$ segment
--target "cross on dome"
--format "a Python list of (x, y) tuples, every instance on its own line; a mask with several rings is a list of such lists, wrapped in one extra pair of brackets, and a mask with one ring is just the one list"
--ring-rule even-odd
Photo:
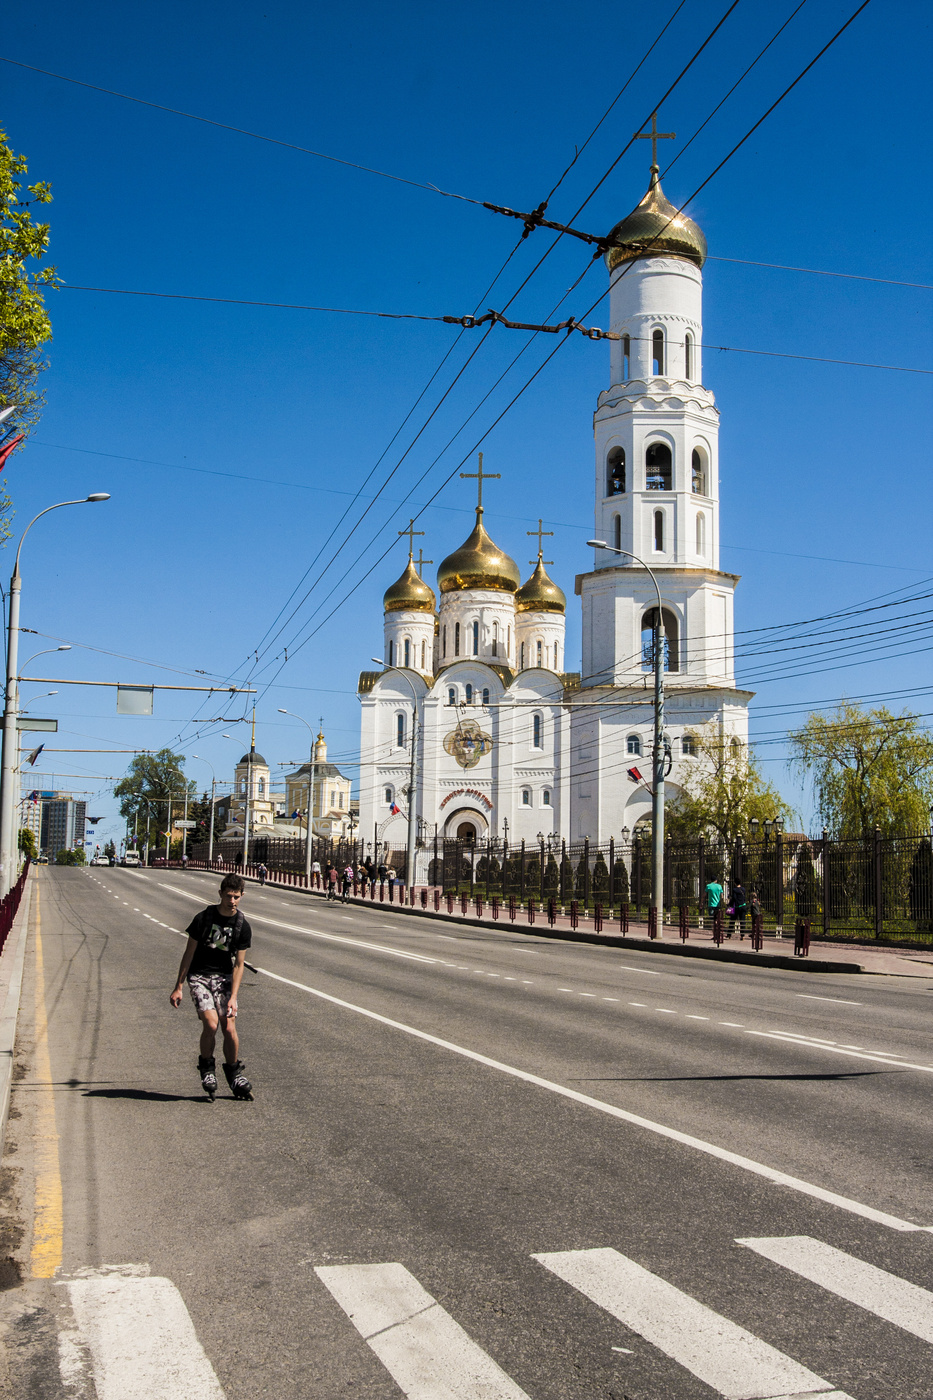
[(676, 132), (658, 132), (657, 127), (657, 111), (652, 113), (650, 131), (634, 133), (633, 139), (646, 139), (652, 141), (652, 170), (657, 173), (659, 169), (657, 158), (657, 140), (662, 139), (676, 139)]
[(410, 521), (408, 529), (398, 532), (398, 537), (408, 536), (409, 540), (409, 559), (413, 560), (413, 540), (414, 536), (424, 536), (425, 531), (416, 531), (414, 528), (415, 521), (413, 517)]
[[(538, 530), (526, 531), (526, 535), (538, 537), (538, 560), (546, 564), (553, 564), (554, 561), (547, 561), (543, 560), (543, 537), (554, 536), (554, 531), (543, 531), (543, 520), (539, 517)], [(538, 562), (533, 560), (528, 562), (533, 563)]]
[(417, 561), (413, 561), (420, 577), (423, 576), (423, 566), (426, 564), (433, 564), (434, 561), (429, 559), (427, 561), (423, 556), (423, 549), (419, 549), (419, 557)]
[(482, 485), (484, 480), (493, 479), (501, 479), (501, 474), (484, 473), (483, 468), (483, 453), (478, 453), (478, 473), (460, 473), (461, 479), (477, 479), (478, 483), (478, 494), (477, 511), (481, 513), (483, 509), (482, 500)]

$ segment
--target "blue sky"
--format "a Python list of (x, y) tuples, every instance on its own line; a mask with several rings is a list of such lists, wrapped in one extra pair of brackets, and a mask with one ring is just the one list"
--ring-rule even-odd
[[(481, 334), (430, 323), (65, 290), (50, 297), (54, 333), (44, 421), (7, 471), (19, 528), (48, 503), (100, 489), (113, 493), (109, 504), (60, 512), (39, 523), (24, 549), (23, 626), (37, 629), (33, 650), (69, 641), (71, 653), (35, 662), (32, 674), (182, 685), (245, 675), (258, 650), (258, 747), (274, 765), (304, 758), (308, 733), (277, 708), (324, 720), (332, 757), (358, 758), (357, 674), (382, 647), (381, 595), (405, 562), (396, 531), (454, 474), (419, 521), (426, 556), (437, 563), (468, 533), (474, 488), (455, 474), (478, 442), (501, 481), (487, 488), (487, 526), (524, 567), (538, 515), (554, 533), (552, 572), (572, 598), (574, 574), (590, 567), (593, 407), (609, 376), (606, 345), (568, 340), (496, 426), (490, 427), (556, 343), (497, 328), (478, 348)], [(9, 0), (2, 56), (469, 197), (529, 209), (544, 198), (678, 4), (623, 10), (607, 3), (430, 5), (156, 4), (35, 5)], [(541, 231), (520, 246), (484, 302), (486, 289), (517, 242), (519, 227), (472, 204), (2, 63), (1, 118), (34, 178), (52, 181), (52, 257), (69, 285), (434, 315), (504, 306), (554, 240)], [(714, 255), (704, 271), (706, 344), (931, 370), (930, 6), (875, 0), (690, 206)], [(931, 576), (930, 376), (707, 349), (703, 375), (721, 407), (722, 568), (741, 574), (736, 627), (767, 629), (903, 590), (905, 599)], [(890, 695), (931, 685), (926, 642), (896, 633), (885, 653), (829, 658), (813, 647), (777, 673), (750, 657), (739, 678), (758, 693), (752, 728), (767, 770), (796, 805), (809, 809), (783, 764), (782, 732), (806, 710), (844, 695)], [(117, 718), (112, 690), (63, 687), (36, 712), (59, 715), (61, 748), (175, 747), (202, 755), (226, 778), (247, 728), (202, 723), (226, 711), (185, 692), (158, 692), (152, 719)], [(856, 4), (810, 0), (663, 179), (670, 199), (684, 201), (850, 15)], [(557, 220), (573, 215), (728, 6), (688, 0), (561, 186), (548, 211)], [(661, 109), (665, 168), (797, 5), (743, 0)], [(598, 262), (566, 301), (560, 300), (590, 260), (584, 245), (562, 239), (511, 305), (518, 320), (575, 314), (606, 325), (605, 270)], [(603, 232), (638, 203), (647, 181), (647, 143), (636, 142), (576, 219), (577, 226)], [(102, 835), (122, 834), (103, 775), (121, 774), (128, 757), (62, 753), (39, 767), (58, 785), (91, 792)], [(270, 626), (321, 549), (299, 599), (354, 523), (359, 529), (267, 652)], [(926, 289), (748, 266), (732, 258), (928, 285)], [(567, 660), (579, 664), (579, 613), (570, 601)], [(463, 365), (463, 374), (391, 477), (409, 443)], [(447, 352), (451, 354), (391, 447), (393, 439)], [(522, 347), (519, 362), (462, 427)], [(210, 783), (207, 764), (190, 761), (190, 776)], [(933, 710), (928, 693), (909, 697), (917, 711)]]

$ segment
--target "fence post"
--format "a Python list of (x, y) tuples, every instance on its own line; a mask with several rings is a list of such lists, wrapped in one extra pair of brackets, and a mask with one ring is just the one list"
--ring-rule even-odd
[(602, 904), (597, 901), (594, 905), (594, 933), (601, 933), (603, 926), (603, 917)]
[(706, 882), (705, 857), (705, 839), (701, 836), (698, 841), (698, 927), (701, 931), (704, 926), (704, 918)]
[(547, 903), (547, 916), (548, 924), (553, 928), (556, 921), (556, 915), (555, 900), (551, 897)]
[[(663, 905), (669, 911), (673, 909), (673, 866), (672, 853), (673, 845), (672, 838), (668, 836), (665, 843), (663, 894)], [(664, 917), (662, 908), (662, 922), (670, 922), (671, 916), (670, 912)]]
[(524, 905), (525, 895), (525, 842), (522, 838), (520, 852), (520, 900)]
[(642, 900), (642, 876), (641, 843), (640, 835), (636, 833), (633, 839), (633, 860), (635, 879), (635, 898), (636, 918), (640, 919), (640, 912)]
[(829, 845), (827, 829), (823, 827), (822, 833), (822, 926), (824, 939), (829, 936), (830, 924), (830, 868)]
[(578, 910), (579, 908), (577, 899), (572, 899), (570, 903), (570, 915), (571, 929), (576, 930), (578, 926)]
[(567, 860), (566, 841), (562, 838), (561, 845), (561, 856), (559, 876), (559, 897), (562, 908), (565, 908), (567, 903), (567, 896), (565, 886), (565, 873)]
[(584, 875), (583, 904), (584, 914), (588, 909), (588, 904), (590, 887), (589, 874), (589, 838), (584, 838)]
[(723, 942), (723, 919), (722, 902), (713, 910), (713, 922), (712, 935), (714, 943), (718, 946)]
[(514, 922), (516, 915), (516, 902), (514, 893), (509, 893), (509, 915), (510, 921)]
[(775, 838), (775, 880), (776, 884), (775, 897), (776, 923), (775, 935), (777, 939), (783, 939), (784, 909), (784, 860), (783, 833), (779, 830)]
[(614, 911), (614, 898), (615, 894), (614, 881), (615, 852), (614, 843), (614, 837), (610, 837), (609, 846), (609, 883), (608, 898), (610, 919), (613, 915)]
[(875, 935), (876, 939), (882, 937), (883, 927), (883, 900), (882, 877), (882, 845), (880, 828), (876, 826), (873, 835), (873, 866)]
[(535, 898), (532, 894), (528, 899), (527, 910), (527, 917), (529, 925), (533, 925), (535, 920)]
[(622, 937), (626, 936), (629, 930), (629, 904), (623, 901), (620, 906), (620, 930)]
[(679, 928), (680, 936), (682, 941), (687, 941), (689, 934), (689, 906), (687, 902), (681, 901), (679, 905)]
[(648, 933), (649, 939), (653, 940), (658, 937), (658, 931), (657, 916), (658, 912), (654, 905), (650, 905), (648, 913)]

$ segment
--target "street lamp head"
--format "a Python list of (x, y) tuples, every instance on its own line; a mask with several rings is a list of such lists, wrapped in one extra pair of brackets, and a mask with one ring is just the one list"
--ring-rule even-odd
[(110, 499), (110, 493), (92, 493), (86, 498), (86, 502), (92, 502), (90, 503), (106, 501)]
[(71, 650), (72, 646), (69, 644), (65, 644), (60, 646), (56, 650), (60, 652), (63, 651)]
[(378, 665), (383, 666), (386, 664), (383, 659), (374, 656), (369, 658)]
[(287, 715), (290, 713), (287, 709), (281, 708), (279, 707), (277, 712)]
[(607, 549), (609, 547), (606, 541), (591, 539), (586, 542), (587, 546), (598, 549)]

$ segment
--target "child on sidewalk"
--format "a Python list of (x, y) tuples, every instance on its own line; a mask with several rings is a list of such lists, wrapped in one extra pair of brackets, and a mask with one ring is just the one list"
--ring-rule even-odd
[(187, 928), (188, 942), (180, 963), (176, 984), (170, 996), (171, 1005), (177, 1008), (181, 1003), (185, 978), (202, 1025), (198, 1066), (203, 1088), (213, 1102), (217, 1087), (214, 1050), (218, 1027), (222, 1030), (224, 1054), (224, 1073), (235, 1098), (252, 1100), (252, 1087), (245, 1075), (239, 1057), (239, 1044), (236, 1026), (239, 988), (243, 977), (246, 950), (251, 944), (251, 928), (238, 908), (245, 886), (242, 876), (227, 873), (220, 885), (220, 903), (206, 908), (195, 916)]

